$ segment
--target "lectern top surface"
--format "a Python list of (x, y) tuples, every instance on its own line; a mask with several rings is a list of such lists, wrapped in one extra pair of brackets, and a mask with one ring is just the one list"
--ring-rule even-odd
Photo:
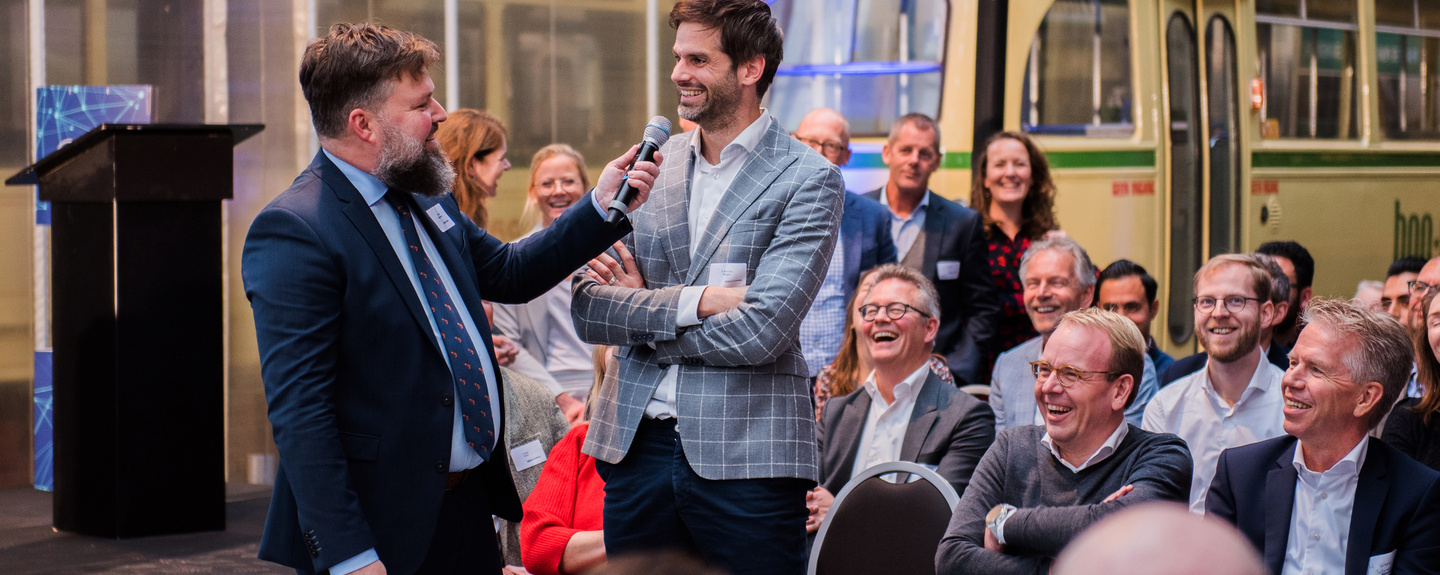
[(238, 144), (265, 129), (263, 124), (101, 124), (68, 144), (18, 172), (5, 181), (6, 186), (38, 185), (41, 173), (61, 164), (87, 148), (110, 137), (125, 133), (146, 134), (177, 134), (181, 133), (198, 134), (212, 133), (216, 135), (227, 134), (232, 138), (232, 145)]

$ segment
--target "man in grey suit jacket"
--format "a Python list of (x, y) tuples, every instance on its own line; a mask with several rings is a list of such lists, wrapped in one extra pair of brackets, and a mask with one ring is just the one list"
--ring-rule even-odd
[(860, 309), (864, 319), (857, 327), (857, 344), (872, 350), (875, 368), (859, 390), (826, 402), (817, 432), (820, 439), (822, 482), (812, 501), (810, 528), (818, 528), (830, 501), (857, 472), (888, 461), (912, 461), (934, 468), (962, 495), (977, 464), (992, 442), (995, 434), (993, 411), (986, 404), (942, 381), (928, 367), (940, 319), (939, 296), (932, 284), (916, 271), (893, 263), (877, 269), (876, 282)]
[(932, 281), (940, 294), (943, 319), (935, 344), (936, 352), (945, 357), (952, 374), (968, 383), (985, 383), (985, 348), (996, 330), (1000, 309), (989, 272), (982, 219), (976, 211), (928, 191), (929, 179), (941, 162), (939, 129), (934, 120), (923, 114), (913, 113), (900, 117), (894, 123), (881, 155), (891, 172), (887, 185), (864, 195), (883, 203), (892, 214), (891, 229), (899, 262), (919, 271)]
[(838, 169), (812, 150), (792, 138), (758, 105), (781, 57), (781, 37), (767, 6), (760, 0), (681, 0), (671, 12), (670, 21), (676, 28), (674, 80), (680, 92), (680, 116), (696, 122), (700, 129), (673, 137), (662, 149), (666, 159), (648, 209), (631, 215), (634, 233), (626, 239), (638, 278), (603, 267), (596, 270), (608, 286), (587, 278), (577, 283), (571, 311), (582, 340), (617, 346), (617, 384), (599, 392), (584, 452), (596, 458), (598, 471), (607, 484), (604, 517), (607, 554), (663, 547), (687, 549), (733, 573), (799, 573), (804, 569), (805, 494), (818, 478), (818, 453), (805, 363), (796, 342), (799, 326), (825, 274), (838, 229), (844, 190)]

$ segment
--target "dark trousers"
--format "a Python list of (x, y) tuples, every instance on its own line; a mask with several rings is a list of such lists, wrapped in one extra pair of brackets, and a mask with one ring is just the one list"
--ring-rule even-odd
[(499, 574), (503, 566), (482, 473), (471, 473), (463, 483), (445, 493), (436, 529), (424, 561), (416, 573), (422, 575)]
[(660, 421), (644, 419), (625, 458), (618, 465), (597, 461), (597, 471), (606, 484), (604, 515), (606, 553), (613, 557), (632, 552), (678, 548), (695, 554), (707, 562), (727, 570), (734, 575), (780, 574), (799, 575), (805, 571), (805, 522), (808, 514), (804, 499), (811, 482), (794, 478), (707, 480), (694, 473), (685, 456), (673, 419)]

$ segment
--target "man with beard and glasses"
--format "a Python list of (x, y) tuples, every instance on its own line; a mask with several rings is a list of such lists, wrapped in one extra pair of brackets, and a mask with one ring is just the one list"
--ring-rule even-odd
[[(1274, 257), (1256, 254), (1260, 257), (1256, 261), (1265, 266), (1271, 279), (1270, 301), (1274, 308), (1273, 319), (1260, 326), (1258, 344), (1266, 361), (1283, 371), (1288, 365), (1287, 349), (1274, 344), (1274, 335), (1288, 313), (1290, 298), (1293, 291), (1287, 275)], [(1173, 363), (1161, 373), (1160, 382), (1161, 387), (1167, 387), (1174, 382), (1204, 369), (1208, 360), (1208, 352), (1202, 351), (1173, 362)]]
[(1194, 275), (1194, 331), (1201, 345), (1209, 352), (1204, 368), (1182, 378), (1159, 392), (1146, 408), (1142, 428), (1150, 431), (1174, 433), (1186, 441), (1195, 463), (1190, 498), (1190, 510), (1197, 514), (1205, 512), (1205, 500), (1220, 454), (1224, 449), (1283, 435), (1283, 397), (1280, 383), (1284, 371), (1265, 360), (1259, 343), (1262, 326), (1271, 325), (1277, 314), (1271, 296), (1273, 284), (1266, 256), (1253, 254), (1215, 256)]
[(502, 244), (464, 216), (448, 192), (454, 174), (433, 135), (447, 114), (434, 99), (428, 68), (441, 58), (434, 44), (416, 34), (364, 23), (333, 25), (327, 36), (309, 43), (302, 57), (299, 77), (322, 149), (307, 169), (254, 219), (245, 244), (241, 271), (255, 321), (269, 413), (280, 463), (259, 556), (306, 573), (500, 573), (501, 565), (491, 514), (518, 522), (522, 511), (505, 456), (503, 388), (481, 299), (520, 303), (543, 293), (623, 235), (604, 223), (604, 212), (626, 175), (640, 192), (631, 209), (643, 203), (659, 169), (645, 161), (625, 172), (633, 150), (606, 166), (595, 192), (544, 232), (514, 244)]
[(804, 568), (806, 494), (819, 478), (818, 454), (807, 367), (798, 342), (799, 327), (827, 273), (839, 228), (845, 191), (840, 172), (827, 159), (790, 135), (759, 105), (782, 59), (782, 33), (763, 0), (680, 0), (668, 18), (675, 30), (673, 81), (679, 93), (679, 116), (696, 122), (698, 129), (672, 137), (662, 149), (669, 159), (655, 182), (653, 200), (633, 215), (634, 233), (625, 240), (636, 265), (592, 265), (601, 283), (588, 278), (578, 283), (571, 308), (578, 334), (587, 342), (617, 346), (616, 383), (601, 390), (583, 451), (599, 460), (596, 467), (606, 484), (604, 519), (607, 554), (680, 547), (735, 574), (800, 573)]
[(945, 357), (954, 377), (969, 383), (986, 383), (986, 351), (999, 323), (1000, 307), (986, 258), (987, 248), (982, 217), (974, 210), (929, 191), (930, 178), (940, 165), (942, 157), (938, 124), (931, 118), (921, 113), (910, 113), (894, 120), (881, 156), (890, 171), (886, 185), (864, 195), (885, 205), (890, 213), (891, 232), (899, 263), (921, 272), (934, 284), (941, 296), (942, 322), (935, 344), (935, 352)]

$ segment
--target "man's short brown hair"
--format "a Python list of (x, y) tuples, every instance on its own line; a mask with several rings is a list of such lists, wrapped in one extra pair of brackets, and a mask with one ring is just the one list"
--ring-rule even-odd
[(309, 104), (313, 124), (320, 137), (337, 138), (343, 134), (350, 112), (357, 108), (372, 110), (391, 93), (392, 83), (406, 74), (418, 80), (441, 56), (434, 43), (417, 34), (367, 22), (357, 23), (339, 23), (332, 26), (326, 36), (312, 41), (306, 48), (301, 61), (299, 78), (303, 94)]
[(1231, 265), (1238, 265), (1243, 267), (1249, 272), (1251, 288), (1256, 298), (1263, 302), (1270, 301), (1272, 289), (1272, 280), (1267, 262), (1258, 254), (1224, 254), (1213, 257), (1208, 261), (1195, 273), (1192, 283), (1193, 289), (1197, 290), (1201, 280), (1222, 268)]
[(707, 29), (719, 30), (721, 50), (731, 59), (733, 72), (741, 64), (760, 56), (764, 58), (765, 65), (763, 74), (756, 84), (757, 98), (763, 97), (772, 82), (783, 56), (783, 36), (768, 4), (760, 0), (681, 0), (674, 5), (669, 17), (670, 26), (677, 29), (681, 23), (693, 23)]
[(1110, 353), (1109, 364), (1106, 369), (1115, 373), (1107, 378), (1112, 381), (1122, 375), (1131, 375), (1133, 382), (1125, 405), (1127, 409), (1133, 404), (1143, 377), (1146, 345), (1145, 340), (1135, 323), (1125, 316), (1096, 307), (1090, 307), (1065, 313), (1056, 327), (1068, 325), (1074, 328), (1088, 328), (1101, 330), (1107, 334), (1110, 345)]

